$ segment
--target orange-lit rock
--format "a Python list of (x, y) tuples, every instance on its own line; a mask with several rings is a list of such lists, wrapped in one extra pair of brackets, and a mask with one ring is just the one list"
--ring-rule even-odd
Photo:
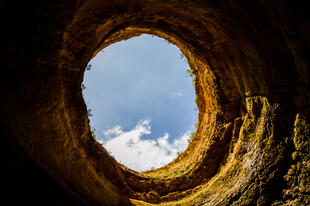
[[(305, 3), (289, 0), (278, 1), (196, 0), (187, 1), (167, 0), (133, 0), (101, 1), (87, 0), (81, 1), (38, 3), (12, 1), (6, 5), (8, 27), (3, 27), (8, 39), (8, 66), (1, 75), (1, 128), (4, 179), (5, 197), (11, 204), (38, 205), (145, 205), (149, 203), (171, 205), (310, 205), (310, 155), (310, 121), (309, 20)], [(91, 137), (86, 108), (80, 87), (86, 65), (92, 57), (103, 48), (115, 42), (142, 34), (147, 33), (165, 38), (179, 47), (187, 58), (196, 76), (196, 93), (198, 97), (199, 123), (195, 138), (184, 153), (173, 162), (163, 168), (141, 174), (122, 167)]]

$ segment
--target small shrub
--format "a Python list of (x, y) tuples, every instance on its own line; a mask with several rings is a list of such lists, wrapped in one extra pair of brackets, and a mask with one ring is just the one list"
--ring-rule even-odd
[(89, 63), (86, 67), (86, 70), (89, 70), (87, 71), (91, 70), (92, 65), (90, 64)]
[(94, 115), (90, 112), (92, 111), (90, 108), (86, 111), (88, 112), (88, 116), (91, 117)]
[(95, 128), (91, 128), (90, 132), (91, 130), (91, 134), (94, 140), (98, 140), (97, 139), (95, 132)]

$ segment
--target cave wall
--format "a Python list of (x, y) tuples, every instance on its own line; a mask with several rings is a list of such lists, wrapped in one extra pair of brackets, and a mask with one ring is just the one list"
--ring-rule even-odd
[[(49, 2), (10, 1), (0, 7), (8, 11), (6, 32), (8, 68), (3, 70), (1, 77), (3, 85), (0, 89), (1, 100), (1, 128), (3, 163), (6, 191), (4, 195), (13, 205), (22, 202), (27, 205), (146, 205), (150, 203), (168, 205), (305, 205), (310, 204), (309, 161), (310, 146), (309, 142), (310, 126), (309, 20), (305, 3), (288, 0), (279, 1), (203, 0), (181, 1), (174, 0), (164, 1), (125, 0), (105, 1), (86, 0), (82, 1), (59, 1)], [(157, 170), (142, 174), (120, 167), (101, 145), (92, 139), (88, 123), (87, 112), (80, 87), (86, 65), (97, 52), (111, 44), (143, 33), (148, 33), (162, 37), (177, 45), (186, 56), (196, 76), (195, 90), (198, 97), (199, 123), (195, 138), (186, 151), (170, 164)], [(182, 174), (174, 175), (181, 170)]]

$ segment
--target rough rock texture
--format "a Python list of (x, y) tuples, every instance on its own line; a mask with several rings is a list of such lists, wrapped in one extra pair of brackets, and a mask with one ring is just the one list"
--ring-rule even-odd
[[(0, 47), (8, 62), (1, 75), (1, 118), (0, 125), (3, 180), (3, 201), (7, 200), (13, 205), (146, 205), (153, 204), (178, 205), (310, 205), (310, 199), (310, 86), (309, 51), (310, 31), (307, 6), (300, 1), (286, 0), (250, 0), (125, 0), (103, 1), (95, 0), (35, 2), (13, 0), (0, 6), (8, 15), (4, 17), (8, 24), (2, 28), (6, 36), (7, 53)], [(198, 98), (199, 117), (198, 132), (186, 151), (170, 164), (157, 170), (141, 174), (124, 168), (115, 161), (100, 144), (93, 140), (89, 129), (87, 111), (81, 92), (81, 83), (87, 62), (101, 49), (115, 42), (146, 33), (165, 38), (179, 47), (188, 59), (197, 79), (195, 87)]]

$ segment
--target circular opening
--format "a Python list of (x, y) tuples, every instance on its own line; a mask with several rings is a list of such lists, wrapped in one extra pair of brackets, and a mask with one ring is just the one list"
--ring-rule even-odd
[(178, 48), (164, 39), (151, 35), (143, 35), (113, 44), (98, 53), (88, 64), (82, 85), (83, 93), (88, 109), (91, 130), (95, 139), (100, 143), (122, 164), (132, 169), (140, 172), (159, 168), (171, 162), (186, 149), (196, 131), (197, 123), (197, 108), (195, 102), (196, 97), (194, 87), (195, 78), (189, 66), (185, 57)]
[[(164, 205), (264, 205), (295, 203), (303, 198), (305, 159), (304, 140), (308, 138), (307, 108), (308, 96), (307, 48), (305, 17), (291, 1), (225, 1), (151, 1), (95, 1), (69, 1), (72, 3), (34, 4), (19, 5), (15, 8), (27, 18), (10, 18), (9, 41), (9, 75), (2, 75), (4, 80), (2, 114), (3, 119), (1, 131), (5, 140), (5, 150), (10, 158), (6, 163), (12, 168), (8, 173), (16, 174), (20, 167), (28, 178), (6, 178), (10, 183), (25, 179), (27, 189), (37, 202), (35, 192), (28, 187), (29, 183), (42, 182), (42, 178), (37, 179), (37, 171), (46, 171), (46, 180), (56, 180), (56, 198), (70, 193), (88, 205), (129, 205), (132, 199), (139, 201), (136, 205), (150, 205), (146, 202)], [(180, 155), (173, 163), (154, 171), (143, 174), (121, 168), (99, 143), (93, 140), (90, 133), (86, 109), (80, 89), (84, 68), (94, 53), (113, 43), (142, 33), (152, 33), (176, 43), (187, 57), (198, 78), (194, 88), (198, 97), (199, 124), (196, 136), (185, 152)], [(32, 159), (39, 167), (34, 168)], [(137, 122), (133, 122), (133, 126), (127, 130), (134, 128)], [(98, 114), (93, 108), (93, 116)], [(294, 184), (298, 178), (300, 184)], [(22, 30), (24, 35), (18, 35)]]

